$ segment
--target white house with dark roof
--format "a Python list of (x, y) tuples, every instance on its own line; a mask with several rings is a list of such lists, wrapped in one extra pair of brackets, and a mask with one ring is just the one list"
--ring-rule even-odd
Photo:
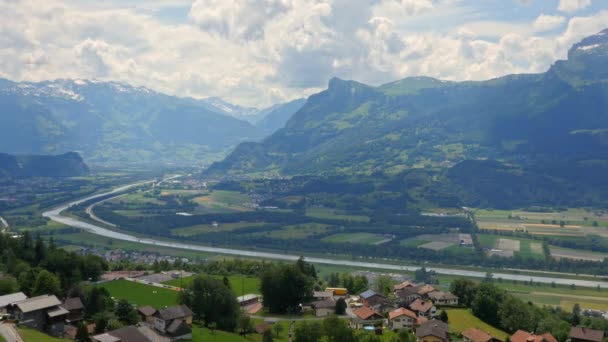
[(154, 326), (156, 330), (164, 334), (171, 336), (172, 340), (185, 339), (191, 339), (192, 335), (192, 331), (190, 327), (192, 323), (193, 312), (185, 305), (179, 305), (171, 307), (160, 309), (154, 314)]

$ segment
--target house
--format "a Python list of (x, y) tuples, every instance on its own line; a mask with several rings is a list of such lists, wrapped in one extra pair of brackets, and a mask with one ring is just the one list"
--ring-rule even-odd
[(449, 332), (448, 324), (438, 320), (430, 320), (425, 323), (421, 324), (416, 330), (416, 336), (418, 342), (445, 342), (449, 341)]
[(334, 292), (332, 291), (314, 291), (313, 294), (313, 298), (315, 298), (317, 300), (322, 300), (326, 299), (333, 298), (334, 294)]
[(98, 335), (92, 337), (90, 341), (97, 342), (153, 342), (137, 328), (133, 326), (129, 326), (123, 328)]
[(8, 312), (19, 321), (19, 325), (38, 330), (43, 331), (55, 336), (61, 336), (64, 331), (64, 322), (70, 312), (60, 306), (62, 303), (53, 295), (42, 295), (8, 305)]
[(65, 300), (61, 307), (69, 312), (66, 319), (66, 322), (72, 324), (70, 323), (78, 322), (84, 319), (84, 306), (79, 296), (74, 298), (69, 298)]
[(402, 289), (398, 290), (395, 291), (395, 295), (405, 304), (408, 304), (412, 302), (417, 299), (422, 298), (422, 296), (418, 293), (420, 288), (416, 286), (409, 286), (411, 287), (406, 287)]
[(466, 330), (465, 330), (461, 333), (465, 342), (498, 342), (501, 341), (497, 339), (492, 336), (488, 333), (479, 329), (475, 328), (470, 328)]
[(397, 291), (402, 290), (409, 287), (415, 287), (415, 284), (407, 280), (399, 284), (395, 285), (394, 286), (394, 291)]
[(540, 335), (536, 335), (521, 330), (517, 330), (509, 339), (513, 342), (557, 342), (557, 340), (554, 336), (549, 333), (547, 333)]
[(418, 316), (425, 317), (430, 318), (428, 317), (433, 317), (437, 315), (437, 310), (432, 301), (420, 299), (421, 298), (417, 299), (409, 305), (410, 309), (418, 314)]
[(389, 312), (389, 324), (390, 328), (394, 330), (398, 330), (404, 328), (413, 328), (416, 324), (418, 320), (416, 313), (407, 309), (403, 308), (399, 308)]
[(584, 327), (572, 327), (569, 333), (568, 337), (568, 341), (573, 342), (602, 342), (604, 339), (604, 332), (600, 330), (591, 329)]
[(141, 321), (151, 324), (154, 324), (154, 315), (156, 314), (157, 310), (150, 306), (143, 306), (145, 307), (138, 308), (138, 313), (140, 316)]
[(336, 302), (332, 299), (324, 299), (326, 300), (316, 301), (311, 304), (311, 305), (314, 311), (315, 316), (318, 317), (324, 317), (329, 316), (335, 313), (336, 311)]
[(9, 294), (2, 296), (0, 296), (0, 314), (6, 314), (7, 312), (7, 307), (11, 304), (22, 301), (27, 299), (27, 296), (22, 292), (16, 292), (18, 293)]
[(449, 292), (438, 291), (434, 291), (427, 294), (428, 298), (433, 301), (436, 305), (458, 305), (458, 297)]
[(192, 339), (192, 332), (190, 327), (192, 323), (192, 319), (193, 313), (186, 305), (178, 305), (172, 307), (160, 309), (154, 314), (154, 325), (155, 329), (164, 334), (171, 336), (172, 340), (183, 339)]
[(329, 287), (324, 290), (326, 291), (331, 291), (334, 295), (335, 296), (345, 296), (348, 294), (348, 290), (345, 288), (335, 288)]
[(249, 306), (259, 302), (259, 296), (255, 294), (248, 294), (241, 296), (237, 297), (237, 301), (238, 301), (240, 306), (243, 307)]
[(426, 284), (418, 288), (418, 294), (423, 297), (427, 296), (428, 294), (432, 292), (437, 291), (433, 286)]
[(363, 306), (353, 312), (355, 317), (351, 320), (351, 326), (355, 329), (360, 329), (366, 326), (371, 326), (378, 320), (383, 320), (384, 316), (380, 313), (367, 306)]
[(378, 307), (387, 302), (386, 297), (380, 294), (379, 294), (372, 290), (368, 290), (360, 294), (360, 298), (361, 302), (364, 306), (374, 307)]

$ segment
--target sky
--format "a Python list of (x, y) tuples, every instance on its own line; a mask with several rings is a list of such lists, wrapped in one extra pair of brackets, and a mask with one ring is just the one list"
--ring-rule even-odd
[(190, 0), (0, 0), (0, 77), (18, 81), (39, 81), (63, 78), (119, 81), (174, 95), (201, 98), (216, 96), (236, 104), (261, 108), (322, 91), (333, 76), (378, 85), (411, 76), (429, 76), (447, 80), (484, 80), (508, 74), (544, 72), (556, 59), (565, 59), (571, 45), (608, 27), (608, 0)]

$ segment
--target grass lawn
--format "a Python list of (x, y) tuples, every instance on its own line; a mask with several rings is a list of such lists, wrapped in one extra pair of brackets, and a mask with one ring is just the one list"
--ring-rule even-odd
[(400, 244), (401, 246), (406, 247), (410, 247), (414, 248), (419, 246), (431, 242), (427, 240), (421, 240), (413, 238), (414, 239), (406, 239), (401, 241)]
[(39, 342), (59, 342), (68, 341), (70, 340), (64, 339), (55, 338), (32, 329), (21, 328), (20, 327), (19, 332), (22, 337), (24, 341), (28, 342), (32, 341)]
[(343, 213), (336, 209), (321, 207), (312, 207), (306, 209), (306, 216), (319, 218), (326, 219), (332, 219), (348, 221), (363, 222), (369, 222), (370, 218), (366, 216), (356, 215), (350, 215)]
[(96, 286), (106, 288), (113, 297), (117, 299), (125, 299), (139, 307), (149, 305), (157, 309), (166, 306), (170, 306), (178, 304), (179, 292), (162, 288), (141, 284), (124, 280), (117, 280), (95, 285)]
[(385, 240), (384, 237), (369, 233), (340, 233), (323, 238), (322, 241), (326, 242), (343, 243), (373, 244)]
[[(232, 288), (237, 296), (245, 294), (256, 294), (260, 293), (260, 282), (258, 278), (245, 277), (237, 276), (228, 276), (228, 278)], [(180, 279), (174, 279), (167, 282), (165, 284), (179, 287), (182, 283), (184, 288), (189, 285), (193, 280), (195, 276)], [(222, 280), (223, 276), (213, 275), (212, 277)]]
[(267, 236), (272, 238), (281, 239), (300, 239), (326, 232), (330, 229), (328, 224), (313, 223), (307, 223), (303, 224), (298, 224), (286, 226), (282, 229), (268, 232), (259, 232), (250, 235), (257, 236)]
[(244, 211), (249, 211), (252, 209), (244, 205), (251, 202), (247, 195), (234, 191), (223, 191), (217, 190), (206, 195), (195, 198), (194, 201), (200, 206), (196, 209), (196, 213), (202, 214), (213, 213), (226, 213)]
[(262, 222), (237, 222), (233, 223), (220, 223), (216, 228), (208, 224), (202, 224), (196, 225), (180, 228), (172, 229), (172, 234), (186, 236), (191, 236), (203, 233), (222, 232), (226, 232), (248, 227), (257, 227), (262, 226), (266, 223)]
[(192, 341), (195, 342), (211, 341), (216, 342), (247, 342), (252, 341), (252, 339), (246, 338), (233, 333), (226, 332), (217, 330), (212, 333), (209, 329), (205, 328), (197, 327), (193, 327), (193, 336)]
[(463, 331), (469, 328), (474, 327), (479, 329), (485, 331), (498, 339), (505, 340), (508, 335), (504, 332), (500, 330), (489, 325), (473, 315), (468, 309), (447, 309), (446, 311), (448, 315), (450, 332), (453, 333), (459, 334)]
[(0, 342), (6, 342), (6, 341), (3, 336), (0, 335)]

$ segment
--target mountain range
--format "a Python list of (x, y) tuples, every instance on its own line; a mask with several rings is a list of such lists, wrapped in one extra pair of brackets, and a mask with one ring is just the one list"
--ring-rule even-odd
[(61, 155), (22, 155), (18, 156), (0, 153), (0, 179), (15, 178), (42, 177), (66, 177), (79, 176), (87, 173), (89, 169), (79, 154), (74, 152), (69, 152)]
[[(608, 29), (581, 41), (569, 50), (568, 59), (557, 61), (545, 73), (512, 75), (484, 81), (449, 82), (426, 77), (413, 77), (376, 87), (336, 78), (330, 81), (327, 90), (310, 97), (302, 108), (289, 119), (283, 128), (259, 142), (243, 142), (223, 161), (215, 163), (206, 171), (206, 175), (282, 175), (360, 173), (369, 174), (379, 171), (393, 173), (414, 169), (448, 168), (468, 160), (496, 159), (509, 170), (538, 169), (540, 165), (565, 165), (582, 168), (608, 164)], [(482, 162), (466, 167), (478, 165), (482, 171), (487, 168)]]
[[(56, 154), (68, 151), (79, 151), (87, 162), (109, 165), (144, 164), (170, 164), (203, 165), (222, 157), (240, 142), (247, 140), (256, 141), (278, 129), (297, 108), (291, 103), (281, 104), (262, 110), (232, 105), (218, 98), (196, 99), (171, 96), (156, 92), (144, 87), (135, 87), (123, 83), (88, 80), (60, 80), (40, 82), (16, 82), (0, 79), (0, 106), (3, 110), (0, 121), (3, 132), (0, 136), (0, 151), (13, 154)], [(261, 128), (254, 124), (273, 112), (283, 113), (270, 122), (265, 121)]]

